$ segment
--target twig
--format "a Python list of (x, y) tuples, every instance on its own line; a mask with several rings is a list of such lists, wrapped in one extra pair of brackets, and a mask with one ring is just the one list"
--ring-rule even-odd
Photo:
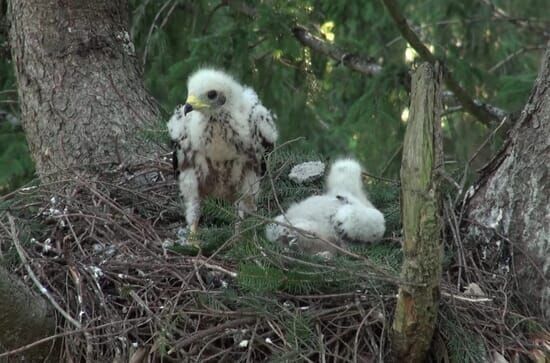
[(383, 181), (387, 183), (393, 184), (398, 186), (400, 183), (398, 180), (387, 178), (380, 175), (375, 175), (365, 171), (364, 170), (361, 174), (362, 178), (363, 178), (366, 180), (368, 180), (368, 178), (373, 178), (378, 180)]
[[(23, 352), (41, 344), (43, 344), (56, 339), (95, 330), (104, 329), (102, 328), (124, 323), (121, 321), (116, 321), (103, 324), (98, 326), (67, 331), (53, 335), (43, 338), (31, 343), (9, 351), (0, 353), (0, 358), (3, 358)], [(151, 318), (143, 317), (139, 318), (128, 319), (123, 322), (125, 323), (143, 320), (148, 320)]]
[(206, 337), (212, 334), (223, 331), (230, 328), (237, 327), (241, 325), (248, 324), (256, 322), (256, 318), (243, 318), (226, 322), (210, 328), (200, 331), (199, 331), (191, 336), (181, 340), (175, 343), (173, 347), (168, 351), (168, 354), (171, 354), (178, 350), (191, 344), (196, 341)]
[(334, 60), (351, 69), (366, 75), (370, 76), (379, 75), (382, 71), (382, 66), (373, 60), (351, 53), (346, 52), (333, 45), (328, 43), (312, 34), (304, 26), (295, 26), (292, 31), (297, 40), (303, 45)]
[(144, 347), (138, 347), (137, 349), (131, 357), (129, 361), (129, 363), (139, 363), (143, 362), (150, 350), (150, 348)]
[[(292, 28), (291, 30), (296, 39), (303, 45), (338, 62), (351, 69), (367, 76), (373, 76), (381, 73), (383, 67), (379, 64), (367, 57), (361, 56), (354, 53), (342, 50), (312, 34), (308, 29), (300, 25)], [(488, 124), (501, 119), (508, 113), (496, 107), (476, 99), (472, 99), (468, 94), (452, 77), (447, 70), (445, 73), (445, 81), (449, 89), (453, 91), (454, 96), (463, 106), (466, 111), (474, 116), (482, 123)], [(418, 38), (398, 11), (394, 0), (387, 0), (388, 4), (392, 5), (396, 9), (399, 21), (397, 24), (400, 30), (406, 31), (407, 36), (402, 32), (403, 36), (420, 55), (427, 61), (434, 64), (436, 59)], [(248, 5), (240, 1), (224, 0), (223, 2), (227, 4), (236, 11), (246, 15), (251, 18), (255, 18), (257, 14), (256, 10)], [(417, 50), (415, 46), (420, 47)]]
[[(493, 113), (481, 102), (477, 102), (469, 96), (468, 92), (462, 88), (449, 71), (444, 63), (440, 61), (443, 67), (444, 79), (446, 85), (454, 94), (466, 111), (475, 117), (481, 122), (489, 126), (492, 122), (500, 120), (499, 116)], [(406, 19), (402, 14), (396, 1), (394, 0), (382, 0), (394, 22), (402, 35), (423, 60), (433, 65), (438, 61), (437, 59), (419, 38), (409, 25)]]
[(478, 298), (472, 298), (454, 294), (443, 291), (442, 290), (441, 295), (446, 297), (450, 297), (454, 299), (470, 302), (476, 303), (487, 302), (491, 302), (494, 300), (491, 298), (486, 298), (482, 297)]
[(80, 330), (81, 324), (76, 320), (72, 317), (57, 303), (53, 297), (49, 292), (42, 284), (34, 273), (28, 261), (25, 253), (23, 249), (17, 236), (17, 232), (14, 221), (14, 219), (9, 213), (7, 214), (10, 226), (10, 234), (15, 247), (21, 260), (30, 277), (36, 286), (39, 290), (50, 302), (59, 313), (69, 322), (75, 327)]
[(507, 120), (507, 118), (503, 118), (497, 127), (493, 129), (486, 139), (484, 141), (476, 150), (473, 155), (472, 155), (468, 161), (467, 165), (470, 165), (477, 157), (481, 151), (500, 129), (504, 125)]
[(502, 127), (508, 120), (508, 116), (502, 119), (498, 126), (491, 131), (491, 132), (483, 142), (476, 150), (469, 159), (467, 163), (465, 164), (463, 173), (461, 181), (459, 186), (459, 190), (456, 196), (454, 201), (454, 205), (456, 205), (462, 196), (467, 179), (468, 171), (472, 163), (478, 156), (483, 149), (494, 136)]
[[(381, 175), (379, 176), (383, 176), (390, 166), (395, 159), (403, 149), (403, 143), (401, 142), (398, 148), (395, 150), (382, 168), (379, 174)], [(399, 184), (399, 182), (397, 181), (393, 181), (397, 184)]]
[(539, 33), (546, 39), (550, 36), (550, 32), (549, 32), (547, 27), (549, 23), (546, 21), (541, 21), (546, 26), (535, 26), (534, 24), (538, 19), (519, 18), (510, 16), (508, 13), (496, 5), (490, 0), (479, 0), (483, 3), (490, 7), (493, 13), (494, 18), (506, 21), (517, 26), (534, 31)]
[(149, 47), (150, 39), (154, 30), (156, 26), (157, 21), (163, 12), (170, 4), (173, 0), (169, 0), (164, 3), (160, 9), (156, 14), (150, 27), (146, 40), (143, 54), (142, 63), (142, 67), (145, 67), (147, 60), (148, 51)]
[(366, 322), (367, 320), (375, 309), (375, 307), (373, 307), (364, 317), (358, 327), (354, 338), (354, 351), (353, 358), (354, 358), (353, 362), (356, 363), (358, 362), (357, 358), (358, 354), (359, 338), (361, 331), (361, 329)]
[[(234, 278), (238, 277), (237, 276), (237, 273), (226, 269), (224, 267), (216, 265), (206, 262), (203, 261), (202, 265), (200, 266), (203, 266), (212, 270), (216, 270), (217, 271), (222, 272)], [(201, 259), (203, 258), (199, 258), (197, 259)]]
[(522, 47), (516, 51), (510, 54), (496, 64), (488, 70), (488, 73), (492, 74), (493, 73), (500, 68), (510, 61), (514, 58), (528, 51), (537, 50), (541, 50), (545, 49), (545, 46), (534, 46), (532, 47)]

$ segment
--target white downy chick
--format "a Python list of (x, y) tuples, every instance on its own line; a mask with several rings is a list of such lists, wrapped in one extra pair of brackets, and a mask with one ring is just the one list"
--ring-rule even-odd
[(385, 222), (383, 214), (372, 205), (363, 189), (361, 175), (362, 169), (358, 162), (352, 159), (341, 159), (332, 164), (326, 181), (327, 189), (325, 194), (317, 196), (312, 196), (290, 206), (284, 214), (276, 217), (275, 221), (282, 224), (273, 223), (266, 227), (266, 236), (268, 240), (280, 243), (286, 246), (295, 246), (302, 252), (326, 255), (326, 251), (333, 255), (339, 251), (334, 245), (344, 249), (349, 243), (365, 243), (376, 242), (383, 237), (385, 230)]

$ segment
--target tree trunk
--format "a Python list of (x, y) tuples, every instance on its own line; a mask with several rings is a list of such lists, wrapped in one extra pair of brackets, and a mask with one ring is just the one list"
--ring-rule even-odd
[(129, 161), (137, 151), (146, 152), (153, 150), (151, 143), (135, 142), (136, 136), (143, 135), (142, 129), (157, 119), (159, 111), (143, 86), (128, 29), (128, 11), (127, 2), (123, 0), (9, 0), (11, 50), (16, 70), (23, 125), (38, 174), (42, 179), (53, 172), (77, 166)]
[(520, 300), (526, 303), (550, 319), (550, 178), (549, 174), (550, 156), (550, 48), (544, 55), (541, 68), (532, 93), (517, 122), (509, 134), (508, 139), (501, 152), (483, 169), (481, 177), (477, 183), (467, 194), (465, 213), (469, 240), (483, 244), (485, 248), (499, 248), (502, 255), (501, 264), (506, 270), (511, 267), (520, 282), (519, 287), (525, 298)]
[[(143, 86), (128, 29), (128, 9), (126, 0), (10, 0), (8, 6), (10, 25), (10, 42), (17, 78), (22, 123), (37, 171), (42, 180), (52, 180), (64, 170), (79, 166), (130, 162), (138, 152), (142, 154), (157, 150), (151, 142), (136, 142), (146, 128), (160, 116), (154, 102)], [(34, 294), (4, 269), (0, 269), (0, 342), (3, 347), (9, 349), (18, 347), (55, 332), (55, 321), (48, 304)], [(46, 357), (49, 347), (46, 343), (37, 347), (35, 357)]]
[[(42, 297), (32, 292), (16, 278), (8, 273), (1, 265), (0, 267), (0, 343), (3, 348), (7, 350), (15, 349), (36, 341), (42, 338), (55, 334), (56, 322), (55, 315), (52, 309)], [(37, 361), (43, 361), (49, 354), (52, 348), (52, 340), (47, 344), (41, 344), (32, 349), (28, 350), (24, 352), (25, 359), (32, 362)]]
[(404, 141), (401, 171), (401, 195), (403, 228), (404, 232), (402, 278), (407, 284), (400, 286), (392, 330), (392, 353), (394, 362), (423, 362), (432, 340), (437, 316), (439, 300), (439, 284), (441, 276), (441, 242), (440, 193), (438, 172), (443, 165), (443, 157), (440, 124), (441, 101), (440, 88), (442, 76), (438, 65), (434, 66), (424, 62), (415, 72), (412, 79), (411, 109)]

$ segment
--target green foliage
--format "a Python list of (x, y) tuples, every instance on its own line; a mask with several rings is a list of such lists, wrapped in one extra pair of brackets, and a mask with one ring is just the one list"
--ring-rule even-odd
[[(288, 175), (292, 167), (299, 163), (321, 159), (318, 154), (303, 150), (299, 141), (291, 147), (285, 146), (271, 154), (268, 161), (268, 172), (262, 183), (262, 193), (259, 200), (258, 216), (252, 216), (239, 223), (239, 236), (233, 237), (237, 220), (235, 207), (226, 202), (213, 199), (206, 199), (203, 206), (203, 219), (199, 237), (202, 242), (201, 253), (208, 255), (225, 245), (219, 256), (238, 264), (237, 286), (247, 293), (267, 295), (283, 291), (292, 294), (310, 294), (322, 292), (340, 292), (355, 288), (370, 288), (391, 293), (392, 287), (375, 279), (364, 281), (369, 269), (363, 262), (344, 256), (339, 256), (328, 262), (318, 256), (301, 255), (291, 251), (285, 251), (282, 246), (267, 241), (263, 236), (266, 221), (280, 212), (279, 205), (283, 208), (308, 196), (321, 193), (324, 189), (324, 177), (302, 185), (289, 179)], [(388, 215), (388, 235), (400, 233), (398, 186), (392, 183), (375, 182), (371, 180), (367, 185), (372, 202)], [(397, 277), (402, 258), (401, 247), (395, 243), (380, 243), (378, 244), (352, 246), (352, 251), (358, 255), (367, 256), (372, 263), (391, 272)], [(199, 251), (194, 247), (186, 246), (175, 246), (173, 250), (186, 254), (195, 254)], [(397, 216), (392, 217), (392, 210)]]
[(288, 175), (293, 167), (301, 162), (310, 161), (322, 161), (326, 163), (328, 160), (319, 154), (304, 147), (306, 143), (301, 139), (272, 153), (268, 160), (268, 167), (267, 176), (263, 181), (260, 188), (259, 203), (267, 209), (270, 217), (281, 213), (280, 208), (286, 209), (291, 203), (296, 202), (314, 194), (320, 194), (323, 189), (322, 179), (318, 179), (304, 184), (298, 184), (288, 178)]
[(399, 186), (393, 183), (377, 180), (369, 180), (367, 184), (367, 189), (369, 193), (369, 197), (374, 205), (381, 210), (385, 217), (386, 221), (386, 229), (389, 231), (398, 231), (401, 227), (400, 203), (399, 205), (400, 191)]
[(7, 123), (0, 123), (0, 195), (22, 185), (30, 179), (33, 175), (33, 164), (31, 159), (29, 153), (24, 134), (20, 128)]
[(439, 320), (439, 329), (446, 336), (447, 344), (446, 344), (449, 354), (450, 361), (453, 363), (476, 363), (483, 359), (482, 357), (489, 357), (485, 346), (484, 341), (477, 331), (470, 330), (461, 325), (460, 319), (454, 315), (454, 313), (448, 308), (442, 308), (443, 310), (441, 316), (445, 317)]
[[(205, 65), (226, 69), (258, 92), (265, 105), (277, 114), (282, 143), (299, 137), (305, 139), (278, 150), (269, 159), (269, 178), (264, 179), (261, 190), (259, 214), (269, 219), (292, 203), (323, 190), (322, 179), (301, 186), (286, 177), (292, 166), (306, 160), (330, 161), (337, 157), (351, 155), (359, 159), (370, 173), (393, 179), (398, 178), (408, 99), (407, 73), (419, 60), (405, 60), (411, 53), (380, 1), (305, 0), (291, 1), (275, 0), (241, 1), (256, 13), (252, 18), (223, 1), (205, 0), (129, 0), (132, 11), (131, 33), (144, 74), (145, 84), (161, 105), (163, 118), (142, 136), (167, 147), (165, 122), (176, 105), (186, 98), (186, 79), (190, 73)], [(290, 348), (274, 361), (299, 361), (301, 352), (315, 350), (313, 319), (307, 310), (282, 304), (272, 296), (280, 293), (303, 294), (361, 289), (383, 294), (395, 294), (395, 287), (369, 276), (372, 271), (363, 262), (340, 255), (327, 263), (314, 256), (299, 256), (270, 243), (262, 237), (265, 219), (251, 217), (241, 223), (239, 236), (233, 240), (236, 217), (234, 206), (209, 198), (203, 205), (204, 222), (198, 238), (204, 242), (200, 252), (208, 256), (223, 247), (217, 258), (239, 266), (237, 282), (219, 294), (200, 295), (205, 305), (219, 311), (225, 305), (238, 305), (239, 309), (258, 312), (282, 326)], [(455, 77), (471, 96), (510, 111), (518, 111), (525, 102), (536, 75), (540, 54), (549, 20), (540, 9), (548, 7), (545, 0), (492, 1), (513, 19), (527, 19), (527, 27), (495, 16), (492, 8), (479, 0), (401, 2), (403, 13), (425, 43), (433, 49), (436, 56), (445, 60)], [(7, 57), (0, 57), (0, 195), (27, 182), (34, 174), (21, 127), (8, 124), (5, 113), (19, 118), (13, 66)], [(447, 112), (442, 120), (447, 169), (452, 175), (461, 175), (468, 160), (491, 131), (463, 112)], [(302, 46), (290, 30), (297, 24), (304, 25), (316, 35), (337, 47), (372, 58), (384, 67), (380, 75), (368, 77), (355, 72), (335, 61)], [(476, 362), (487, 354), (482, 339), (451, 312), (442, 308), (440, 326), (453, 362)], [(386, 216), (387, 236), (400, 235), (399, 190), (397, 185), (370, 178), (366, 182), (371, 200)], [(372, 263), (397, 275), (402, 258), (399, 244), (385, 243), (366, 246), (353, 246), (352, 252), (364, 256)], [(472, 169), (483, 164), (502, 144), (497, 136), (481, 152)], [(167, 321), (166, 330), (158, 331), (155, 341), (160, 351), (168, 351), (168, 331), (172, 329)], [(519, 320), (516, 329), (538, 331), (539, 327), (528, 320)], [(198, 254), (196, 247), (175, 245), (172, 249), (185, 254)], [(11, 248), (3, 255), (5, 263), (17, 263), (17, 255)], [(0, 51), (7, 39), (0, 30)]]
[(388, 267), (396, 273), (400, 271), (402, 259), (402, 251), (400, 247), (395, 244), (387, 243), (381, 243), (377, 244), (373, 244), (364, 246), (353, 246), (352, 251), (361, 255), (368, 256), (371, 261), (377, 265)]
[[(370, 172), (396, 178), (399, 170), (400, 150), (405, 125), (401, 118), (408, 105), (407, 72), (419, 59), (406, 60), (407, 47), (380, 2), (355, 3), (328, 0), (316, 1), (305, 0), (290, 2), (278, 0), (255, 2), (241, 2), (246, 6), (225, 6), (210, 0), (197, 1), (151, 2), (134, 1), (133, 32), (137, 47), (146, 66), (146, 83), (168, 113), (185, 98), (187, 76), (200, 66), (207, 65), (224, 68), (257, 90), (265, 104), (278, 114), (282, 140), (305, 136), (308, 149), (319, 153), (328, 158), (352, 154), (361, 160)], [(537, 11), (543, 4), (543, 0), (530, 0), (526, 3), (497, 3), (511, 18), (522, 17), (529, 20), (527, 27), (502, 18), (495, 22), (492, 8), (473, 0), (459, 3), (451, 1), (402, 4), (403, 12), (435, 54), (447, 61), (455, 76), (473, 96), (511, 111), (517, 111), (523, 105), (534, 80), (539, 59), (545, 24)], [(336, 46), (371, 57), (384, 67), (381, 75), (368, 78), (352, 71), (338, 63), (300, 45), (290, 30), (296, 24), (306, 25), (315, 34)], [(490, 130), (480, 126), (467, 114), (456, 112), (444, 115), (443, 124), (447, 159), (456, 161), (460, 167), (484, 140)], [(482, 151), (475, 167), (484, 162), (500, 145), (498, 138)]]
[(300, 353), (310, 351), (315, 351), (314, 347), (316, 346), (314, 327), (310, 319), (308, 319), (307, 315), (302, 314), (298, 311), (294, 310), (290, 312), (289, 317), (281, 322), (284, 328), (286, 333), (285, 337), (293, 349), (290, 350), (278, 357), (274, 357), (274, 361), (282, 362), (297, 361), (300, 357)]
[(0, 4), (0, 195), (1, 195), (22, 185), (31, 179), (34, 171), (33, 164), (30, 158), (29, 153), (24, 134), (19, 124), (19, 114), (17, 102), (17, 90), (15, 77), (7, 46), (7, 34), (4, 21), (4, 13), (5, 9)]
[(206, 224), (215, 225), (230, 225), (236, 221), (236, 217), (234, 207), (227, 202), (222, 200), (211, 198), (207, 198), (203, 203), (202, 207), (203, 209), (203, 213), (206, 219)]
[(241, 287), (249, 291), (258, 293), (259, 292), (273, 292), (280, 289), (283, 284), (285, 277), (284, 273), (280, 270), (269, 266), (260, 266), (251, 263), (247, 264), (241, 264), (239, 267), (239, 283)]
[[(282, 141), (305, 136), (307, 149), (329, 158), (352, 154), (362, 162), (371, 173), (397, 178), (400, 160), (400, 149), (405, 125), (401, 119), (408, 106), (407, 73), (419, 59), (406, 60), (410, 52), (380, 1), (358, 3), (329, 0), (301, 0), (292, 2), (277, 0), (232, 2), (246, 6), (231, 6), (212, 0), (171, 0), (151, 1), (129, 0), (132, 11), (131, 30), (139, 60), (145, 67), (145, 82), (163, 109), (163, 120), (149, 132), (158, 143), (165, 143), (164, 122), (177, 104), (182, 103), (186, 96), (186, 78), (200, 66), (208, 65), (226, 69), (243, 82), (254, 87), (266, 105), (277, 113)], [(494, 2), (507, 16), (496, 17), (491, 7), (476, 0), (446, 1), (402, 2), (402, 11), (425, 43), (447, 62), (454, 75), (472, 96), (510, 111), (518, 111), (524, 103), (535, 78), (548, 21), (538, 9), (546, 8), (544, 0), (529, 0), (525, 2)], [(459, 170), (491, 131), (475, 123), (470, 116), (461, 111), (444, 115), (443, 124), (446, 159), (455, 162)], [(304, 47), (294, 37), (290, 29), (296, 24), (304, 25), (320, 38), (350, 52), (370, 57), (383, 66), (382, 74), (366, 78), (335, 61)], [(6, 191), (18, 185), (33, 174), (21, 132), (0, 127), (3, 146), (1, 152), (0, 186)], [(12, 65), (6, 56), (0, 60), (0, 110), (18, 116), (15, 92), (16, 88)], [(481, 153), (473, 169), (482, 165), (502, 144), (497, 136)], [(0, 45), (8, 39), (0, 32)]]

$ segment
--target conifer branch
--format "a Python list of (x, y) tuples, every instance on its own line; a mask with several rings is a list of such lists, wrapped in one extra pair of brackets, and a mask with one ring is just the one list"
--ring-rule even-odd
[[(453, 93), (465, 110), (484, 124), (488, 125), (500, 120), (502, 116), (500, 112), (496, 112), (497, 108), (493, 106), (489, 106), (470, 97), (465, 89), (460, 86), (460, 85), (452, 75), (445, 63), (440, 60), (443, 70), (444, 81), (447, 86)], [(395, 0), (382, 0), (394, 22), (403, 37), (419, 55), (423, 60), (429, 63), (433, 66), (438, 60), (431, 52), (412, 29), (409, 25), (406, 19), (401, 12)]]
[(383, 70), (382, 66), (370, 58), (351, 53), (344, 51), (333, 45), (315, 36), (304, 27), (300, 26), (295, 26), (292, 31), (297, 40), (303, 45), (313, 50), (337, 61), (351, 69), (366, 75), (371, 76), (379, 74)]
[[(298, 42), (316, 52), (334, 60), (355, 71), (368, 76), (380, 74), (384, 67), (368, 57), (341, 49), (314, 35), (305, 27), (298, 25), (291, 29), (294, 36)], [(470, 97), (454, 78), (441, 61), (443, 65), (445, 83), (452, 92), (453, 96), (461, 105), (464, 110), (472, 115), (482, 123), (486, 125), (491, 125), (507, 116), (508, 112), (497, 107)], [(420, 40), (408, 24), (406, 20), (399, 11), (394, 0), (383, 0), (402, 35), (425, 61), (435, 65), (436, 58)], [(232, 0), (223, 0), (222, 3), (230, 7), (237, 12), (252, 18), (257, 16), (257, 10), (243, 2)]]

